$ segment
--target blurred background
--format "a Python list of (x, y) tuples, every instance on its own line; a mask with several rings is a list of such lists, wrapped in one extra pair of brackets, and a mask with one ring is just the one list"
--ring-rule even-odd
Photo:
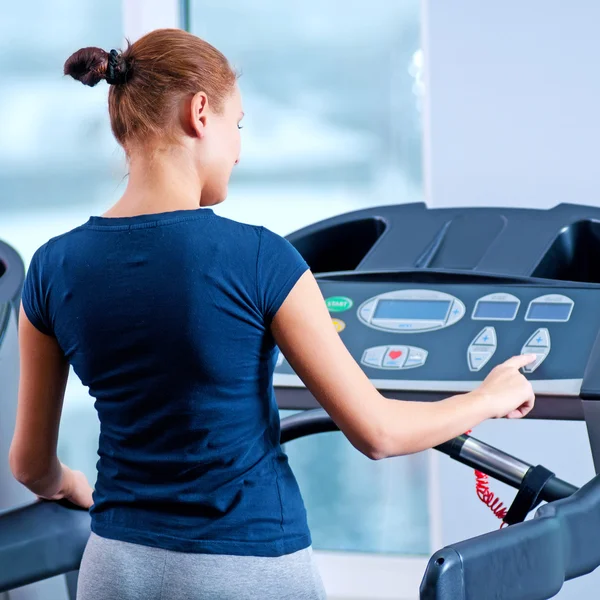
[[(430, 206), (523, 206), (545, 208), (564, 202), (598, 204), (597, 155), (600, 115), (596, 107), (600, 89), (598, 68), (600, 5), (589, 0), (485, 3), (475, 0), (369, 0), (252, 0), (25, 0), (0, 0), (0, 239), (15, 247), (27, 265), (36, 249), (48, 240), (103, 212), (118, 199), (127, 181), (127, 166), (109, 128), (106, 84), (89, 89), (61, 74), (66, 57), (83, 46), (119, 47), (156, 27), (182, 27), (222, 49), (239, 72), (245, 112), (241, 163), (234, 171), (229, 198), (215, 212), (243, 222), (261, 224), (282, 235), (332, 215), (382, 204), (425, 202)], [(340, 435), (327, 434), (295, 442), (286, 449), (305, 498), (315, 547), (332, 599), (415, 599), (427, 557), (441, 544), (440, 506), (451, 503), (457, 517), (445, 520), (444, 539), (461, 539), (496, 527), (496, 520), (474, 498), (470, 470), (453, 471), (448, 459), (429, 453), (372, 463), (355, 451)], [(479, 436), (535, 464), (543, 462), (574, 483), (583, 484), (593, 473), (584, 423), (485, 423)], [(92, 398), (74, 375), (69, 380), (59, 441), (59, 458), (96, 480), (98, 426)], [(560, 592), (561, 599), (590, 597), (575, 581)]]

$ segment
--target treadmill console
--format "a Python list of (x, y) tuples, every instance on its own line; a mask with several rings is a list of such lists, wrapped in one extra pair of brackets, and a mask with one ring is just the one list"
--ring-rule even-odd
[[(600, 291), (573, 287), (562, 289), (538, 285), (456, 284), (420, 284), (333, 280), (325, 277), (318, 280), (336, 328), (349, 351), (379, 390), (425, 390), (451, 392), (467, 391), (477, 386), (493, 367), (516, 354), (533, 353), (538, 358), (524, 370), (538, 394), (578, 396), (587, 362), (600, 327), (600, 311), (590, 311), (589, 306), (600, 301)], [(303, 385), (286, 361), (280, 356), (275, 371), (274, 384), (294, 387)]]
[[(563, 203), (549, 210), (491, 207), (429, 209), (424, 203), (380, 206), (351, 212), (321, 221), (290, 234), (287, 238), (304, 257), (318, 281), (335, 327), (346, 347), (376, 387), (385, 395), (430, 402), (477, 387), (494, 366), (519, 353), (535, 353), (536, 360), (523, 370), (536, 392), (535, 418), (586, 419), (595, 448), (594, 459), (600, 472), (600, 266), (600, 207)], [(302, 409), (319, 405), (281, 355), (277, 361), (273, 381), (279, 407)]]

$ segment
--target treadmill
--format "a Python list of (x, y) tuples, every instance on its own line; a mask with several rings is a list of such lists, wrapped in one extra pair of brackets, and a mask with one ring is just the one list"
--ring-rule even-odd
[[(387, 397), (431, 402), (476, 388), (494, 366), (518, 353), (534, 353), (537, 359), (523, 370), (536, 392), (536, 405), (528, 419), (585, 420), (596, 474), (600, 467), (600, 310), (600, 208), (563, 203), (549, 210), (506, 208), (466, 208), (430, 209), (421, 203), (377, 207), (348, 213), (311, 225), (292, 234), (288, 238), (311, 265), (342, 341), (377, 389)], [(495, 455), (483, 469), (472, 462), (466, 463), (520, 489), (507, 517), (511, 527), (448, 547), (432, 557), (423, 580), (421, 598), (530, 599), (554, 597), (564, 581), (593, 571), (600, 563), (600, 544), (590, 536), (600, 499), (600, 483), (594, 479), (577, 492), (539, 508), (533, 521), (522, 522), (527, 513), (539, 506), (545, 478), (553, 479), (550, 471), (538, 465), (524, 471), (511, 459), (469, 438), (454, 441), (460, 454), (475, 457), (476, 464)], [(319, 405), (281, 355), (273, 378), (280, 408), (312, 410)]]
[[(600, 460), (600, 376), (594, 366), (600, 358), (600, 311), (593, 310), (600, 299), (600, 266), (590, 254), (600, 245), (600, 209), (564, 204), (550, 210), (500, 209), (428, 209), (423, 203), (380, 207), (343, 214), (292, 233), (288, 238), (312, 267), (343, 342), (383, 395), (427, 402), (474, 389), (494, 365), (521, 351), (534, 352), (538, 359), (526, 369), (538, 399), (530, 418), (586, 420), (596, 471)], [(579, 490), (540, 465), (531, 465), (465, 434), (436, 448), (440, 451), (519, 490), (507, 517), (509, 527), (440, 549), (430, 560), (420, 587), (421, 600), (543, 600), (557, 594), (564, 581), (589, 573), (600, 564), (600, 543), (595, 538), (595, 521), (600, 518), (600, 481), (595, 478)], [(64, 503), (39, 501), (22, 505), (0, 514), (0, 592), (69, 572), (70, 596), (75, 597), (76, 574), (89, 532), (89, 515)], [(279, 407), (302, 411), (281, 421), (281, 443), (290, 443), (296, 438), (337, 429), (281, 355), (277, 360), (273, 382)], [(441, 350), (450, 346), (461, 350), (447, 355)], [(525, 521), (526, 515), (537, 508), (534, 519)]]

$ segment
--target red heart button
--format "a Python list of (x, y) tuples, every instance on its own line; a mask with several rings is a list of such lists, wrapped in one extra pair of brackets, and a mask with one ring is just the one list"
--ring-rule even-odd
[(393, 360), (397, 359), (398, 358), (402, 355), (402, 351), (390, 351), (389, 353), (389, 357)]

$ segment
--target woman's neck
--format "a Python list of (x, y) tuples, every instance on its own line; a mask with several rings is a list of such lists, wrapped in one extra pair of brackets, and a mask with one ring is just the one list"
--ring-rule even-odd
[(141, 155), (134, 156), (130, 162), (129, 168), (128, 185), (122, 197), (102, 216), (109, 217), (121, 217), (168, 212), (176, 210), (190, 210), (199, 208), (202, 189), (202, 183), (193, 163), (188, 154), (182, 151), (171, 150), (167, 153), (158, 154), (149, 159)]

